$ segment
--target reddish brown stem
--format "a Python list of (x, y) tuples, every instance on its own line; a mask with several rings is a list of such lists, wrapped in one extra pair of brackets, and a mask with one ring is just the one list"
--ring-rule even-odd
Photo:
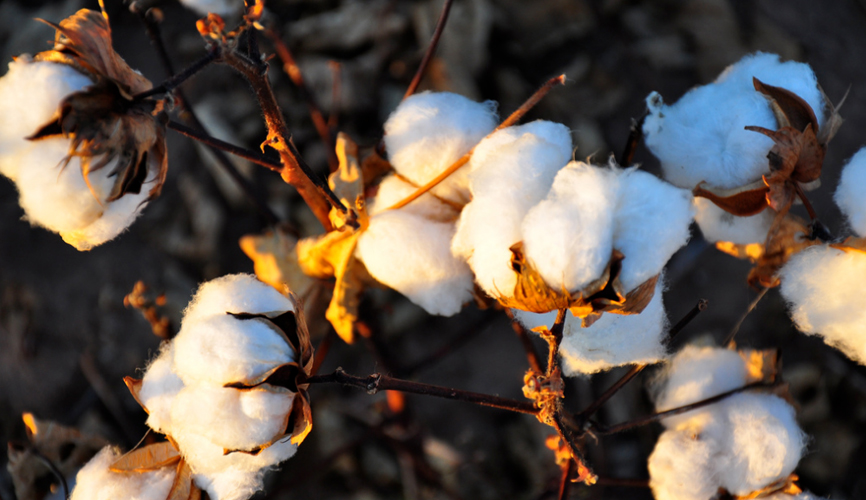
[(205, 132), (191, 128), (177, 122), (169, 121), (166, 127), (189, 138), (202, 143), (208, 146), (231, 154), (265, 167), (273, 171), (278, 172), (282, 171), (282, 165), (278, 162), (272, 160), (258, 152), (249, 150), (245, 148), (231, 144), (211, 136)]
[(510, 309), (506, 309), (506, 313), (511, 320), (512, 329), (515, 331), (526, 353), (527, 359), (531, 369), (536, 372), (541, 373), (543, 370), (540, 356), (535, 348), (530, 335), (528, 331), (515, 319), (513, 314)]
[(329, 61), (329, 67), (332, 73), (332, 92), (331, 107), (328, 118), (327, 125), (330, 132), (335, 133), (338, 126), (340, 104), (341, 100), (341, 91), (342, 65), (336, 61)]
[(336, 333), (333, 329), (329, 328), (323, 339), (316, 348), (314, 360), (311, 370), (311, 375), (315, 375), (317, 373), (325, 359), (336, 336)]
[(562, 465), (562, 472), (559, 485), (558, 496), (557, 495), (558, 500), (566, 500), (568, 497), (571, 484), (571, 476), (574, 470), (574, 461), (570, 460)]
[(813, 221), (818, 219), (817, 215), (810, 201), (803, 190), (799, 182), (795, 181), (792, 181), (797, 195), (803, 203), (806, 210), (811, 220)]
[(744, 312), (740, 317), (725, 339), (723, 344), (730, 348), (734, 348), (734, 339), (740, 328), (747, 317), (756, 307), (761, 300), (771, 288), (765, 286), (756, 297), (752, 301)]
[(432, 37), (419, 66), (403, 97), (404, 100), (415, 93), (422, 80), (424, 75), (435, 52), (449, 15), (453, 0), (445, 0)]

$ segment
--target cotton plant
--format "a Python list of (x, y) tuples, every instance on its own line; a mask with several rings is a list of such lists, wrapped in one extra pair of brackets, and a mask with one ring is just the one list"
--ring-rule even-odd
[(159, 194), (166, 175), (167, 159), (164, 128), (156, 118), (163, 105), (151, 100), (138, 100), (132, 97), (153, 87), (148, 80), (128, 66), (112, 48), (110, 27), (103, 14), (85, 9), (53, 26), (57, 31), (54, 48), (34, 56), (22, 55), (9, 64), (9, 70), (0, 80), (0, 172), (15, 183), (26, 219), (32, 224), (59, 233), (66, 242), (80, 250), (88, 250), (118, 236), (135, 220), (149, 200)]
[[(667, 418), (662, 421), (665, 429), (649, 459), (650, 485), (657, 500), (707, 500), (715, 498), (720, 488), (739, 498), (751, 498), (776, 494), (788, 499), (802, 492), (795, 484), (794, 470), (805, 451), (807, 439), (796, 421), (794, 408), (778, 395), (742, 391), (715, 403)], [(723, 348), (687, 346), (669, 361), (656, 387), (655, 402), (657, 411), (664, 411), (711, 398), (760, 380), (767, 374), (765, 363), (771, 359), (755, 351), (736, 351)]]
[(107, 447), (79, 472), (73, 499), (96, 498), (186, 499), (198, 497), (200, 489), (206, 491), (212, 500), (244, 500), (260, 490), (265, 472), (293, 455), (312, 427), (306, 380), (312, 366), (312, 351), (302, 313), (291, 296), (286, 296), (250, 275), (238, 274), (215, 279), (201, 286), (186, 309), (179, 333), (148, 366), (141, 381), (127, 376), (125, 381), (136, 399), (148, 414), (147, 425), (168, 439), (122, 455)]

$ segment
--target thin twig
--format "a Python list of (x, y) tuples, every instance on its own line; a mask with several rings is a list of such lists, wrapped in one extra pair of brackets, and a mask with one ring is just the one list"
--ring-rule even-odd
[[(515, 124), (530, 110), (555, 86), (565, 83), (565, 74), (560, 76), (550, 79), (525, 102), (493, 131), (489, 136), (497, 131)], [(472, 149), (451, 165), (436, 177), (405, 198), (391, 206), (389, 210), (399, 209), (410, 203), (424, 194), (433, 188), (468, 162), (472, 155), (474, 148)]]
[(632, 120), (632, 123), (628, 139), (625, 147), (619, 160), (619, 164), (624, 167), (630, 166), (631, 164), (638, 145), (643, 135), (642, 128), (648, 112), (646, 112), (636, 121)]
[(484, 326), (499, 315), (491, 311), (462, 330), (453, 335), (453, 339), (432, 353), (409, 365), (404, 368), (406, 373), (414, 373), (430, 365), (435, 363), (466, 344), (484, 331)]
[(133, 100), (140, 100), (155, 95), (169, 93), (179, 86), (182, 83), (218, 59), (221, 53), (221, 48), (218, 46), (212, 46), (207, 54), (180, 73), (173, 76), (161, 84), (146, 91), (140, 93), (133, 96)]
[(449, 15), (453, 0), (445, 0), (432, 37), (419, 66), (403, 97), (404, 100), (414, 94), (420, 84), (438, 45), (441, 36), (446, 24)]
[(270, 159), (260, 153), (238, 146), (234, 145), (211, 136), (204, 131), (196, 130), (174, 121), (169, 121), (166, 127), (189, 138), (202, 143), (208, 146), (231, 154), (262, 166), (279, 173), (283, 166), (278, 162)]
[(518, 337), (526, 353), (527, 359), (531, 369), (539, 373), (543, 371), (541, 363), (541, 359), (532, 341), (531, 337), (526, 328), (524, 328), (514, 316), (510, 309), (506, 309), (506, 314), (511, 320), (511, 325)]
[(743, 323), (747, 317), (756, 307), (761, 300), (771, 288), (765, 286), (752, 301), (744, 312), (740, 317), (737, 322), (726, 337), (722, 344), (732, 348), (734, 345), (734, 339)]
[(792, 181), (797, 195), (803, 203), (806, 210), (811, 220), (813, 221), (818, 219), (817, 215), (810, 201), (806, 195), (799, 182), (795, 181)]
[(329, 328), (323, 339), (316, 347), (314, 361), (311, 370), (311, 375), (315, 375), (317, 373), (325, 359), (336, 336), (336, 332), (331, 328)]
[(467, 402), (479, 405), (507, 410), (515, 412), (534, 415), (539, 412), (532, 403), (525, 402), (496, 396), (398, 379), (377, 373), (364, 377), (353, 376), (338, 368), (334, 373), (327, 375), (319, 375), (311, 377), (306, 381), (311, 384), (324, 383), (339, 383), (343, 385), (363, 389), (369, 394), (374, 394), (381, 390), (393, 390), (408, 393), (432, 396)]
[(65, 477), (58, 467), (47, 457), (37, 450), (35, 447), (31, 446), (29, 450), (33, 455), (43, 463), (59, 481), (63, 490), (65, 499), (69, 500), (70, 492), (68, 484)]

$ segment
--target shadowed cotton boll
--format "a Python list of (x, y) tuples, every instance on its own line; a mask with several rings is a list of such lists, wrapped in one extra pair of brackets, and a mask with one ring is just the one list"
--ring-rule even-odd
[[(625, 364), (648, 364), (657, 362), (666, 354), (662, 339), (667, 329), (667, 320), (663, 304), (663, 287), (661, 278), (656, 286), (654, 297), (642, 313), (635, 315), (604, 314), (597, 321), (588, 327), (582, 328), (580, 319), (568, 313), (563, 332), (563, 339), (560, 349), (563, 372), (569, 376), (595, 373)], [(557, 312), (538, 314), (514, 310), (515, 317), (526, 327), (531, 329), (540, 326), (552, 326), (555, 321)]]
[(117, 460), (121, 455), (118, 450), (112, 447), (105, 447), (77, 473), (74, 490), (71, 495), (71, 500), (114, 500), (118, 499), (133, 500), (166, 500), (175, 477), (175, 467), (167, 467), (152, 472), (136, 473), (121, 473), (109, 471), (109, 466)]
[(471, 300), (473, 287), (471, 270), (466, 263), (452, 255), (450, 245), (455, 229), (455, 224), (433, 221), (401, 209), (384, 212), (371, 218), (369, 226), (359, 237), (356, 252), (357, 257), (364, 263), (368, 271), (376, 280), (401, 293), (431, 314), (449, 316), (459, 312), (463, 304)]
[(511, 296), (516, 284), (516, 274), (512, 268), (510, 247), (522, 240), (520, 224), (529, 209), (543, 199), (549, 191), (557, 172), (567, 163), (571, 156), (572, 144), (569, 130), (563, 125), (545, 121), (536, 121), (524, 125), (506, 128), (496, 132), (477, 145), (469, 164), (469, 185), (473, 200), (462, 210), (451, 249), (454, 253), (467, 260), (475, 275), (476, 282), (490, 297)]
[(808, 65), (791, 61), (782, 63), (776, 54), (756, 53), (745, 57), (725, 70), (713, 83), (692, 89), (671, 106), (665, 105), (660, 95), (654, 92), (647, 97), (648, 114), (643, 127), (645, 142), (651, 151), (660, 159), (665, 178), (677, 186), (691, 189), (703, 180), (718, 188), (734, 188), (757, 180), (769, 171), (766, 155), (773, 145), (772, 140), (761, 134), (743, 129), (747, 126), (758, 126), (775, 130), (777, 123), (766, 98), (753, 88), (753, 76), (767, 84), (787, 89), (801, 97), (812, 107), (820, 125), (824, 122), (823, 101), (814, 73)]
[(843, 168), (840, 180), (834, 198), (837, 204), (847, 218), (852, 229), (861, 237), (866, 237), (866, 148), (862, 148), (854, 155)]
[(719, 454), (717, 440), (702, 436), (699, 432), (683, 431), (666, 431), (661, 434), (653, 451), (648, 460), (648, 468), (650, 476), (650, 484), (655, 500), (709, 500), (718, 492), (718, 486), (714, 476), (713, 460)]
[(799, 329), (805, 333), (818, 335), (824, 338), (825, 342), (839, 349), (852, 359), (866, 365), (866, 296), (863, 292), (863, 281), (866, 274), (866, 254), (854, 251), (847, 252), (827, 246), (820, 245), (810, 247), (794, 255), (780, 272), (781, 282), (780, 291), (788, 303), (791, 316)]
[[(390, 162), (398, 173), (420, 187), (434, 178), (470, 150), (497, 126), (496, 104), (491, 101), (478, 103), (456, 94), (445, 92), (423, 92), (406, 98), (389, 117), (384, 126), (385, 134), (384, 139)], [(458, 203), (469, 202), (468, 167), (464, 166), (430, 191), (437, 196)]]
[(694, 197), (695, 219), (706, 241), (712, 243), (720, 241), (732, 242), (738, 244), (764, 243), (775, 216), (776, 212), (770, 209), (766, 209), (756, 215), (745, 217), (735, 216), (723, 210), (706, 198)]

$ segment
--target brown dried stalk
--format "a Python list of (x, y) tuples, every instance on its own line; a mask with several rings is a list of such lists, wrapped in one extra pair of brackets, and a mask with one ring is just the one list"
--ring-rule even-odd
[(403, 100), (414, 94), (420, 84), (432, 58), (435, 52), (449, 15), (453, 0), (445, 0), (432, 37), (419, 66), (403, 97)]

